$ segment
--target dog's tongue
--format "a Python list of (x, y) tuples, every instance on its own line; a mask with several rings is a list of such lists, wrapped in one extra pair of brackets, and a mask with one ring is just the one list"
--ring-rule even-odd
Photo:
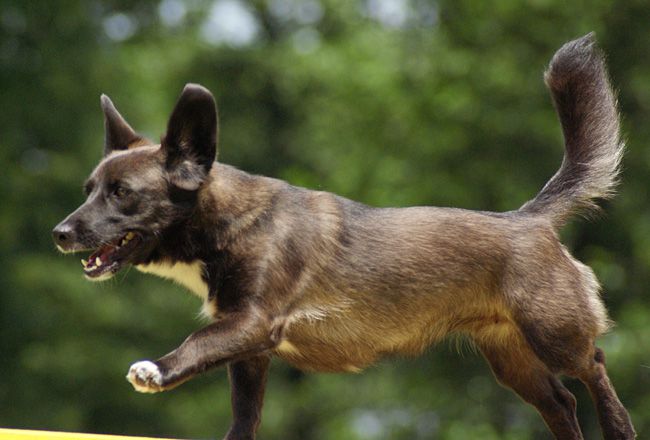
[[(89, 257), (89, 262), (94, 263), (98, 257), (102, 263), (106, 263), (109, 259), (110, 255), (116, 250), (116, 246), (109, 244), (101, 247)], [(100, 264), (96, 264), (97, 266)]]
[(99, 253), (100, 251), (99, 255), (103, 261), (106, 261), (109, 255), (113, 253), (116, 249), (116, 246), (112, 245), (107, 245), (100, 248)]

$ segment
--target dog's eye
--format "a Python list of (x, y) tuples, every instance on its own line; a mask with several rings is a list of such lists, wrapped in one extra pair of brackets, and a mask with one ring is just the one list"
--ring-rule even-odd
[(119, 186), (114, 190), (114, 193), (115, 197), (120, 198), (122, 198), (128, 195), (129, 191), (126, 188)]

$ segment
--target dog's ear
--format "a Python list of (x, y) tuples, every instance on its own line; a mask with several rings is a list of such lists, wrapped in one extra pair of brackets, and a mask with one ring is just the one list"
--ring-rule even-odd
[(166, 164), (170, 182), (178, 188), (189, 191), (197, 190), (208, 174), (216, 157), (218, 124), (216, 103), (212, 94), (205, 88), (196, 84), (187, 84), (178, 100), (169, 120), (166, 134), (162, 140), (162, 148), (166, 155)]
[(145, 139), (137, 134), (116, 109), (114, 105), (108, 96), (101, 94), (101, 105), (104, 115), (105, 134), (104, 151), (104, 156), (106, 156), (115, 150), (125, 150), (135, 143), (143, 141)]

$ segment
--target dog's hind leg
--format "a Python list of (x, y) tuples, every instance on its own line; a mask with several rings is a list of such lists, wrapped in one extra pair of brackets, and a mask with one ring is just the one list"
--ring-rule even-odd
[(231, 387), (231, 396), (233, 416), (233, 423), (224, 440), (253, 440), (261, 419), (261, 413), (267, 376), (271, 357), (264, 355), (245, 360), (232, 362), (228, 366), (228, 370)]
[[(579, 334), (575, 328), (570, 339), (560, 334), (554, 334), (553, 330), (548, 328), (532, 332), (530, 325), (525, 333), (530, 346), (535, 348), (535, 352), (548, 368), (554, 372), (559, 372), (579, 379), (586, 385), (590, 392), (596, 408), (603, 435), (606, 440), (631, 440), (636, 438), (635, 432), (629, 416), (619, 399), (607, 374), (602, 350), (594, 347), (593, 338), (587, 334)], [(588, 315), (582, 315), (578, 321), (584, 324), (588, 319)]]
[[(575, 308), (573, 321), (559, 319), (539, 321), (535, 324), (520, 323), (525, 340), (536, 356), (553, 374), (563, 374), (580, 379), (588, 388), (596, 407), (603, 435), (606, 440), (630, 440), (635, 438), (635, 432), (628, 414), (618, 398), (606, 372), (603, 351), (594, 347), (594, 340), (598, 333), (594, 314), (584, 308)], [(567, 294), (564, 299), (567, 304), (571, 297)]]
[(608, 377), (605, 366), (605, 357), (603, 351), (598, 348), (594, 348), (593, 355), (589, 363), (589, 367), (579, 373), (578, 377), (588, 388), (594, 401), (603, 433), (605, 440), (630, 440), (637, 437), (628, 413), (620, 401)]
[(522, 399), (535, 407), (542, 416), (554, 436), (560, 440), (582, 440), (583, 438), (576, 416), (576, 399), (534, 353), (517, 330), (513, 328), (509, 338), (500, 342), (492, 341), (478, 341), (479, 346), (499, 383), (517, 393)]
[[(606, 440), (628, 440), (636, 438), (634, 429), (627, 412), (619, 400), (606, 372), (603, 351), (594, 347), (594, 340), (606, 330), (606, 316), (595, 288), (595, 278), (590, 282), (593, 275), (582, 266), (583, 282), (577, 286), (567, 285), (560, 289), (562, 301), (560, 307), (554, 307), (553, 295), (540, 289), (535, 297), (539, 303), (527, 302), (528, 309), (519, 309), (518, 325), (525, 340), (537, 357), (553, 374), (564, 374), (581, 380), (588, 388), (596, 407), (603, 435)], [(545, 319), (534, 318), (545, 315)], [(537, 309), (537, 313), (529, 312)]]

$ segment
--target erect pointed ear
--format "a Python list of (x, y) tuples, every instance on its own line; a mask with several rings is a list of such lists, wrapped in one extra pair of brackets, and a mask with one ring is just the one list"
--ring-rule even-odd
[(162, 140), (162, 148), (166, 155), (167, 170), (170, 182), (177, 187), (189, 191), (197, 190), (208, 174), (216, 157), (217, 141), (217, 108), (212, 94), (205, 88), (196, 84), (187, 84), (178, 100), (169, 120), (166, 134)]
[(102, 94), (100, 99), (102, 109), (104, 113), (105, 136), (104, 149), (104, 156), (106, 156), (115, 150), (125, 150), (134, 143), (144, 141), (144, 138), (137, 134), (116, 109), (114, 105), (108, 96)]

